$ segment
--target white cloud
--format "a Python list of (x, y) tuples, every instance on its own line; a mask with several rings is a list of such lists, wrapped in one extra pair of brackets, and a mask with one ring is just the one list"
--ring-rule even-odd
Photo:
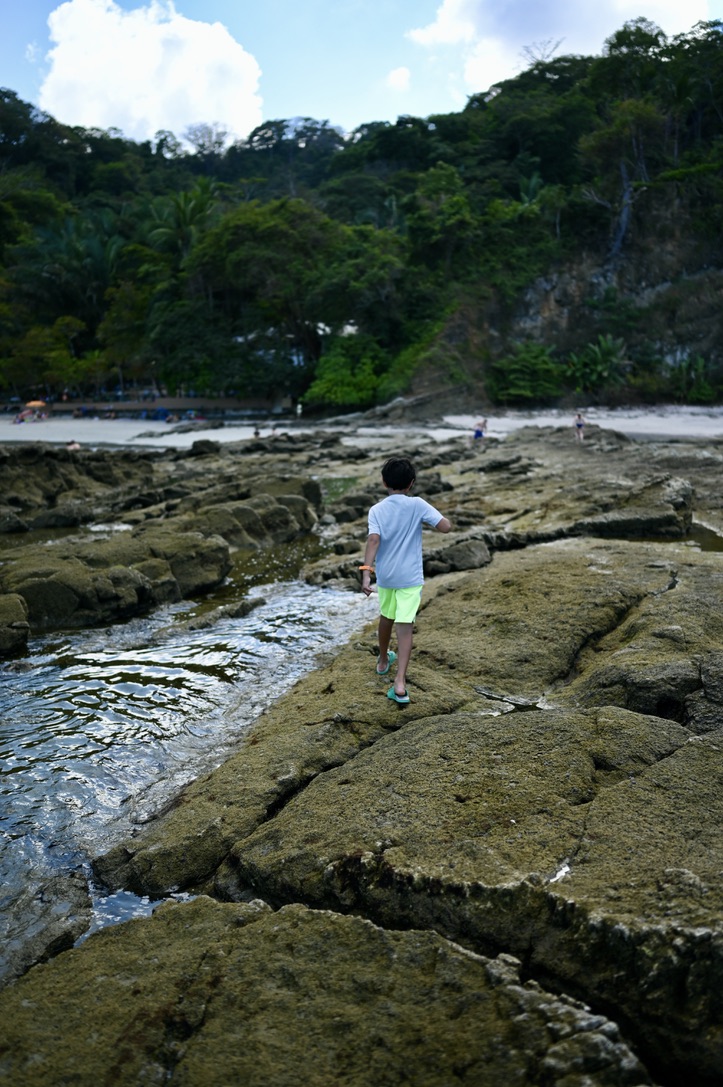
[(492, 38), (482, 38), (474, 44), (473, 48), (465, 55), (463, 62), (464, 81), (471, 93), (485, 91), (496, 83), (513, 77), (525, 68), (529, 64), (521, 58), (519, 46), (511, 46), (498, 39)]
[(168, 129), (180, 136), (190, 124), (218, 123), (235, 136), (245, 136), (262, 121), (261, 100), (257, 92), (261, 72), (257, 63), (220, 23), (209, 24), (188, 19), (176, 13), (172, 0), (153, 0), (147, 5), (126, 13), (112, 0), (68, 0), (53, 11), (48, 20), (53, 47), (47, 56), (49, 70), (40, 91), (40, 106), (65, 123), (87, 127), (118, 128), (129, 138), (140, 140), (150, 138), (160, 129)]
[(473, 41), (477, 36), (477, 22), (481, 5), (475, 3), (471, 0), (444, 0), (437, 11), (434, 23), (422, 28), (414, 29), (408, 32), (408, 37), (418, 44), (426, 46), (447, 45)]
[(529, 65), (523, 50), (536, 44), (561, 42), (557, 54), (576, 53), (595, 55), (601, 53), (606, 39), (627, 21), (642, 16), (657, 24), (668, 36), (690, 30), (696, 22), (713, 17), (711, 9), (715, 0), (689, 0), (685, 6), (678, 0), (505, 0), (442, 0), (434, 21), (427, 26), (409, 31), (407, 35), (416, 44), (430, 48), (450, 47), (448, 58), (462, 74), (469, 93), (484, 91), (496, 82), (513, 76)]
[(386, 85), (391, 89), (395, 91), (402, 92), (408, 91), (410, 87), (411, 75), (410, 70), (406, 67), (399, 67), (390, 71), (386, 79)]

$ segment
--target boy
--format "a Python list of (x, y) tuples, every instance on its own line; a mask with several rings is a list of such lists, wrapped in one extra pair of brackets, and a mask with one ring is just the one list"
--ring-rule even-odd
[[(379, 653), (376, 669), (378, 675), (387, 675), (392, 663), (397, 659), (397, 670), (394, 682), (387, 692), (387, 697), (401, 704), (410, 702), (406, 686), (406, 673), (412, 649), (414, 620), (420, 603), (423, 584), (422, 523), (426, 523), (443, 533), (450, 532), (451, 522), (422, 498), (409, 496), (415, 481), (415, 471), (411, 462), (405, 457), (392, 457), (382, 467), (382, 482), (389, 493), (387, 497), (370, 508), (368, 521), (369, 530), (362, 573), (362, 590), (368, 597), (371, 593), (371, 575), (375, 558), (380, 612), (378, 631)], [(396, 622), (398, 655), (389, 650), (390, 635)]]

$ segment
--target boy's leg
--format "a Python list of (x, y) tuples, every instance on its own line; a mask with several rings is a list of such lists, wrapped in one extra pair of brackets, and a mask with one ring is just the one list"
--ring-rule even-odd
[(377, 669), (381, 675), (389, 663), (389, 646), (392, 630), (396, 625), (397, 645), (398, 650), (396, 675), (394, 682), (394, 690), (400, 697), (406, 694), (406, 674), (412, 650), (414, 621), (421, 599), (422, 585), (415, 587), (396, 590), (379, 589), (379, 601), (384, 610), (395, 615), (394, 619), (381, 613), (378, 626), (379, 654)]
[(406, 694), (406, 673), (412, 651), (414, 623), (396, 623), (398, 651), (397, 669), (394, 682), (394, 690), (400, 696)]
[(377, 664), (377, 668), (380, 672), (387, 667), (389, 662), (388, 657), (389, 647), (394, 621), (380, 614), (378, 626), (379, 658)]

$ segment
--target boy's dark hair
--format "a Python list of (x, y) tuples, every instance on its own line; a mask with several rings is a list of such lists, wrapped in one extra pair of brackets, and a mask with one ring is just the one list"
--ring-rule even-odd
[(416, 475), (415, 470), (410, 460), (405, 457), (392, 457), (385, 462), (382, 468), (382, 478), (385, 485), (393, 490), (405, 490), (415, 481)]

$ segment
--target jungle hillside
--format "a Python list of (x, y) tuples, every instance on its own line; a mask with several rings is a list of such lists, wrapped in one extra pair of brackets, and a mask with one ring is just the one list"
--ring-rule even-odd
[(346, 134), (327, 121), (304, 117), (268, 121), (236, 143), (212, 123), (137, 144), (118, 132), (65, 126), (6, 89), (0, 90), (0, 399), (122, 396), (151, 393), (222, 395), (271, 404), (283, 398), (312, 410), (363, 409), (407, 393), (457, 396), (462, 389), (494, 406), (573, 402), (710, 403), (723, 401), (723, 21), (703, 22), (673, 38), (645, 19), (635, 19), (608, 38), (600, 56), (561, 55), (540, 46), (523, 73), (471, 98), (460, 112), (365, 124)]

